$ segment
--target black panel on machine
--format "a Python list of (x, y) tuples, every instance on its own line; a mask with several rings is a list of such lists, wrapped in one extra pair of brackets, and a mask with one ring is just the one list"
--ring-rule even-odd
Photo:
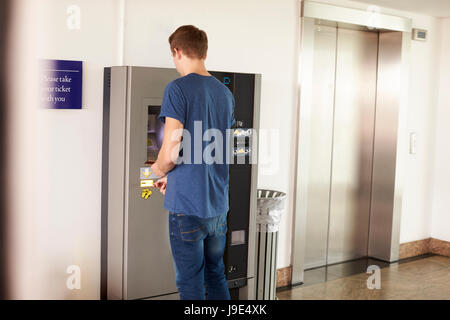
[[(226, 275), (230, 289), (246, 286), (248, 250), (248, 239), (250, 206), (251, 182), (251, 173), (252, 167), (250, 163), (250, 137), (241, 135), (239, 139), (235, 134), (232, 148), (234, 162), (230, 166), (229, 199), (229, 206), (227, 244), (224, 256)], [(211, 72), (211, 74), (228, 87), (233, 94), (235, 99), (235, 107), (234, 112), (235, 122), (234, 129), (246, 131), (253, 128), (253, 120), (255, 76), (251, 74), (244, 74), (217, 72)], [(232, 237), (233, 231), (244, 233), (244, 242), (232, 243)]]
[(253, 120), (254, 98), (254, 94), (255, 76), (252, 74), (236, 74), (235, 76), (234, 89), (233, 93), (235, 98), (235, 117), (236, 121), (243, 122), (237, 127), (248, 128), (253, 128)]

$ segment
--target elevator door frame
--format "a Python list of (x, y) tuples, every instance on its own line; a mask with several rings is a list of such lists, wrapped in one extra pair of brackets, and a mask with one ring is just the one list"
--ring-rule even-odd
[[(299, 97), (297, 159), (297, 169), (295, 185), (294, 214), (292, 249), (292, 284), (299, 284), (303, 282), (306, 245), (306, 221), (308, 206), (307, 202), (309, 181), (308, 176), (311, 164), (308, 158), (309, 150), (311, 150), (311, 132), (312, 96), (314, 29), (319, 18), (321, 23), (328, 22), (340, 27), (370, 30), (380, 32), (380, 39), (384, 38), (385, 46), (380, 44), (380, 55), (386, 59), (385, 66), (389, 65), (388, 59), (392, 57), (392, 53), (387, 50), (391, 44), (386, 44), (396, 38), (396, 53), (399, 60), (392, 71), (383, 66), (378, 66), (378, 75), (375, 134), (373, 158), (373, 170), (368, 255), (389, 262), (398, 260), (400, 225), (405, 161), (407, 150), (406, 112), (408, 100), (408, 71), (411, 29), (411, 20), (378, 14), (376, 29), (363, 18), (368, 13), (363, 11), (320, 4), (304, 1), (302, 9), (300, 47), (299, 82)], [(382, 139), (393, 134), (395, 138), (389, 143)], [(393, 103), (396, 108), (392, 108)]]

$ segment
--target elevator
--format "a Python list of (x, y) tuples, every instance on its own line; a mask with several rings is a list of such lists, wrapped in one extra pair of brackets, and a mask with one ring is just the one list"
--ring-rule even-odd
[[(164, 197), (153, 185), (150, 167), (155, 162), (162, 144), (164, 124), (157, 118), (160, 112), (164, 90), (168, 83), (180, 76), (175, 69), (126, 66), (104, 68), (103, 126), (102, 209), (101, 299), (178, 299), (168, 229), (168, 213), (164, 208)], [(255, 299), (256, 190), (257, 182), (257, 168), (252, 160), (256, 155), (252, 136), (259, 125), (260, 74), (251, 74), (211, 71), (210, 73), (230, 89), (235, 99), (235, 127), (231, 130), (230, 155), (233, 159), (230, 167), (228, 227), (226, 248), (224, 256), (225, 270), (231, 297), (235, 299)]]
[(302, 283), (304, 270), (370, 257), (385, 261), (395, 261), (398, 257), (399, 226), (401, 205), (402, 160), (404, 147), (404, 116), (405, 102), (402, 98), (405, 60), (408, 48), (408, 35), (411, 28), (409, 19), (378, 14), (372, 21), (364, 11), (305, 1), (303, 5), (300, 77), (301, 81), (295, 215), (293, 250), (293, 284)]

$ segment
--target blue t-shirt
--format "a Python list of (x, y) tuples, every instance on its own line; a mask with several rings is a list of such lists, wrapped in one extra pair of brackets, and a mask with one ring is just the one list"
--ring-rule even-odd
[[(165, 116), (179, 120), (190, 135), (190, 139), (183, 134), (183, 140), (179, 158), (184, 160), (168, 173), (167, 184), (164, 207), (171, 212), (193, 215), (203, 218), (215, 217), (228, 211), (229, 170), (226, 158), (227, 141), (226, 137), (227, 131), (234, 122), (234, 97), (228, 88), (214, 77), (191, 73), (169, 83), (165, 90), (159, 117), (161, 121), (165, 122)], [(222, 145), (219, 138), (215, 137), (220, 133), (222, 137)], [(215, 148), (207, 146), (216, 141)], [(199, 145), (203, 146), (199, 153)]]

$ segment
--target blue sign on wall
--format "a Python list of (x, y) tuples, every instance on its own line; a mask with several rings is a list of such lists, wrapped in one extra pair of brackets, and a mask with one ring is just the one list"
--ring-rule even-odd
[(44, 107), (54, 109), (82, 109), (82, 61), (56, 60), (42, 60), (40, 72), (40, 91), (41, 102)]

